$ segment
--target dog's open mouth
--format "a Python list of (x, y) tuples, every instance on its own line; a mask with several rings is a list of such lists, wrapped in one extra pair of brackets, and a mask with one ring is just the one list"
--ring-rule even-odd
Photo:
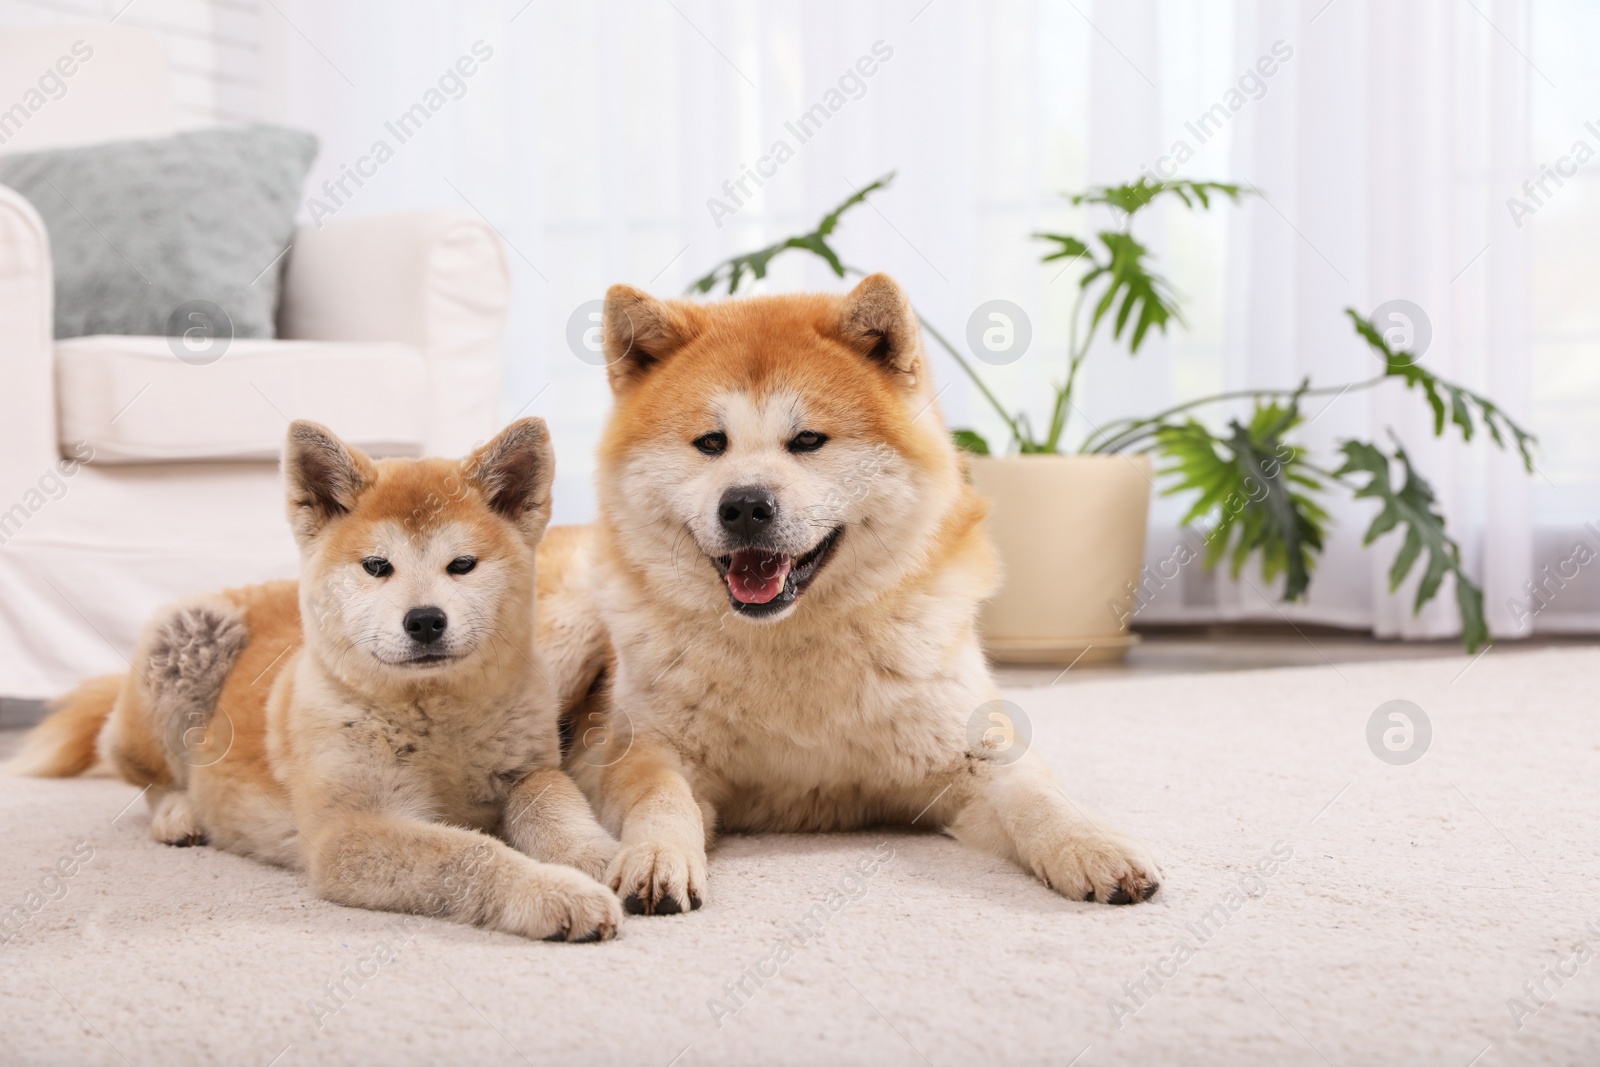
[(791, 606), (812, 582), (831, 555), (843, 532), (841, 525), (833, 529), (812, 550), (797, 558), (767, 549), (740, 549), (729, 555), (712, 558), (714, 563), (726, 582), (731, 606), (741, 614), (754, 617), (777, 615)]
[(460, 657), (454, 654), (436, 653), (421, 654), (397, 660), (379, 660), (390, 666), (406, 668), (426, 668), (435, 667), (452, 661)]

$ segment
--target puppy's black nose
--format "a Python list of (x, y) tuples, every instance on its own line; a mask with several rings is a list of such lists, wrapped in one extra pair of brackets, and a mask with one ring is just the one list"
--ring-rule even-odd
[(423, 607), (410, 609), (404, 616), (403, 624), (406, 631), (413, 640), (424, 645), (431, 644), (442, 636), (447, 627), (448, 622), (446, 613), (438, 607)]
[(771, 491), (762, 487), (734, 487), (724, 493), (719, 504), (719, 517), (723, 529), (735, 538), (744, 541), (753, 541), (766, 531), (775, 517), (778, 509), (777, 500)]

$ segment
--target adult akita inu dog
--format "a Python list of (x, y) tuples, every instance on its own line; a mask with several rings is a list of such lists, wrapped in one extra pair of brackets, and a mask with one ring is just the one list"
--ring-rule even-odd
[(590, 876), (603, 873), (617, 848), (560, 764), (557, 703), (533, 640), (536, 552), (549, 519), (553, 458), (543, 420), (523, 418), (465, 460), (372, 460), (312, 422), (292, 424), (284, 458), (290, 521), (301, 550), (301, 577), (184, 601), (157, 614), (141, 638), (130, 673), (84, 684), (35, 733), (13, 768), (24, 773), (67, 776), (88, 769), (98, 749), (127, 782), (148, 787), (153, 837), (174, 845), (203, 843), (305, 871), (324, 898), (353, 906), (436, 915), (539, 939), (594, 940), (612, 937), (623, 915), (615, 894)]
[(848, 294), (751, 298), (708, 305), (659, 301), (631, 287), (610, 289), (601, 328), (616, 403), (599, 452), (600, 521), (587, 531), (555, 530), (543, 551), (540, 641), (564, 695), (590, 693), (577, 713), (568, 765), (622, 845), (605, 876), (632, 913), (662, 914), (698, 907), (707, 894), (706, 846), (714, 831), (844, 830), (882, 822), (938, 826), (971, 847), (1012, 859), (1070, 899), (1131, 904), (1158, 889), (1158, 868), (1140, 845), (1092, 818), (1058, 789), (1036, 755), (995, 752), (968, 723), (997, 693), (974, 629), (978, 606), (998, 585), (997, 558), (980, 525), (986, 507), (973, 493), (938, 413), (915, 314), (902, 290), (886, 275), (873, 275)]

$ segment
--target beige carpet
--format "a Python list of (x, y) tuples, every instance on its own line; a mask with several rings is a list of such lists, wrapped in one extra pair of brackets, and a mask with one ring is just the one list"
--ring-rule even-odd
[[(611, 945), (546, 945), (436, 922), (344, 909), (313, 900), (297, 877), (207, 849), (168, 849), (150, 842), (134, 789), (105, 779), (47, 782), (0, 778), (0, 909), (23, 908), (28, 920), (0, 949), (0, 1063), (309, 1065), (314, 1063), (955, 1064), (1597, 1064), (1600, 1056), (1600, 842), (1600, 650), (1520, 653), (1500, 647), (1481, 657), (1214, 675), (1096, 681), (1007, 693), (1031, 718), (1035, 741), (1072, 792), (1151, 841), (1166, 870), (1157, 902), (1122, 909), (1063, 901), (1018, 871), (938, 837), (887, 833), (728, 839), (712, 857), (713, 898), (694, 915), (630, 920)], [(1406, 767), (1380, 761), (1366, 741), (1371, 712), (1393, 698), (1420, 705), (1433, 725), (1427, 755)], [(859, 857), (893, 850), (868, 879), (848, 880)], [(1273, 848), (1293, 856), (1250, 875)], [(49, 877), (63, 858), (71, 877)]]

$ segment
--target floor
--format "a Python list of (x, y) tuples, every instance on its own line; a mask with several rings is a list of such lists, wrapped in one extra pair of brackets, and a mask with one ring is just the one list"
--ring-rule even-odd
[[(1220, 625), (1214, 626), (1152, 629), (1141, 632), (1141, 641), (1121, 663), (1058, 667), (1000, 666), (995, 673), (1003, 687), (1031, 687), (1115, 678), (1184, 673), (1207, 673), (1293, 667), (1309, 667), (1392, 660), (1456, 657), (1462, 654), (1462, 646), (1454, 641), (1411, 641), (1381, 640), (1366, 634), (1325, 627), (1304, 626), (1297, 629), (1275, 626)], [(1600, 644), (1600, 638), (1547, 636), (1498, 644), (1482, 653), (1494, 656), (1553, 648), (1590, 647)]]
[[(894, 829), (849, 834), (728, 836), (711, 855), (707, 906), (693, 914), (631, 920), (609, 945), (547, 945), (442, 922), (340, 908), (315, 899), (300, 876), (207, 848), (170, 849), (151, 842), (138, 790), (106, 777), (51, 781), (0, 778), (0, 1041), (0, 1064), (350, 1063), (855, 1064), (943, 1067), (961, 1064), (1396, 1064), (1450, 1067), (1600, 1063), (1600, 895), (1600, 718), (1594, 714), (1600, 645), (1498, 646), (1476, 659), (1449, 647), (1390, 646), (1313, 632), (1307, 636), (1154, 636), (1122, 668), (1068, 671), (1071, 685), (1007, 680), (1024, 739), (1096, 819), (1144, 839), (1163, 867), (1163, 889), (1153, 902), (1120, 909), (1060, 898), (1022, 869), (938, 835)], [(1397, 702), (1421, 725), (1397, 750), (1384, 732)]]

